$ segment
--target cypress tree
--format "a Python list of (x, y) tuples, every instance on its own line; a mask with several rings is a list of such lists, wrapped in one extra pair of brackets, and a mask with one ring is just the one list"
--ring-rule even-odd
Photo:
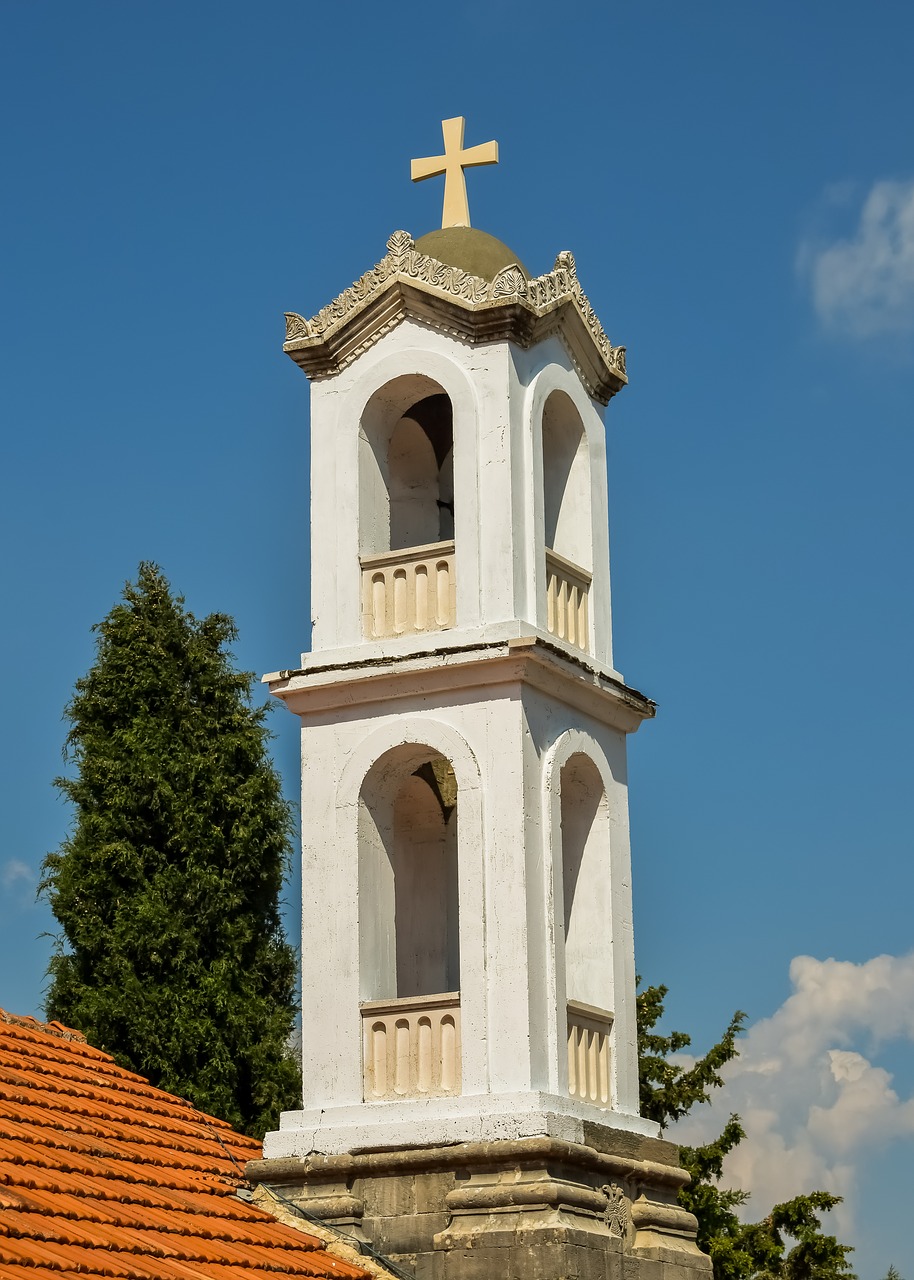
[(75, 772), (54, 782), (75, 808), (74, 823), (60, 848), (45, 858), (42, 886), (64, 935), (50, 963), (46, 1015), (84, 1031), (89, 1041), (162, 1088), (258, 1137), (276, 1122), (280, 1109), (300, 1106), (300, 1072), (287, 1046), (295, 1015), (295, 956), (282, 934), (278, 903), (290, 852), (291, 814), (268, 754), (267, 708), (251, 705), (251, 674), (235, 671), (227, 647), (237, 635), (231, 618), (217, 613), (199, 620), (186, 610), (157, 566), (143, 562), (136, 583), (126, 583), (123, 598), (97, 627), (97, 658), (65, 709), (69, 725), (65, 754)]

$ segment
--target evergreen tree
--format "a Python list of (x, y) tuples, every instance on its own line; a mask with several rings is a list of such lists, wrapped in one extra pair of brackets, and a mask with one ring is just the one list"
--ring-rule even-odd
[(65, 711), (70, 725), (65, 753), (76, 773), (55, 783), (75, 808), (75, 821), (60, 849), (45, 858), (42, 887), (64, 932), (50, 966), (46, 1015), (74, 1026), (123, 1065), (253, 1135), (261, 1135), (285, 1108), (300, 1106), (300, 1072), (286, 1045), (295, 1017), (295, 956), (282, 934), (277, 904), (290, 851), (291, 815), (267, 752), (266, 711), (251, 705), (251, 675), (234, 670), (227, 647), (237, 636), (231, 618), (216, 613), (199, 621), (186, 610), (157, 566), (146, 563), (97, 630), (97, 657)]
[[(736, 1212), (748, 1199), (747, 1193), (720, 1187), (724, 1157), (746, 1136), (737, 1116), (732, 1114), (718, 1139), (704, 1146), (680, 1148), (681, 1162), (691, 1175), (691, 1184), (680, 1192), (679, 1202), (698, 1219), (698, 1245), (712, 1257), (715, 1280), (855, 1280), (847, 1256), (852, 1250), (823, 1232), (819, 1215), (840, 1203), (840, 1198), (818, 1190), (775, 1206), (762, 1222), (743, 1223)], [(710, 1100), (710, 1090), (724, 1085), (720, 1069), (738, 1055), (737, 1038), (746, 1014), (735, 1013), (719, 1042), (691, 1066), (684, 1066), (669, 1057), (691, 1045), (691, 1037), (679, 1031), (663, 1037), (653, 1030), (663, 1014), (667, 987), (659, 986), (640, 990), (637, 998), (639, 1065), (642, 1114), (664, 1127), (687, 1114), (693, 1106)]]

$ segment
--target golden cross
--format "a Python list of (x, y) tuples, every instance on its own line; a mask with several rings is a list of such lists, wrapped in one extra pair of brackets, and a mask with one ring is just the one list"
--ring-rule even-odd
[(465, 120), (462, 116), (442, 121), (444, 145), (444, 155), (411, 160), (411, 179), (415, 182), (444, 174), (445, 180), (442, 228), (461, 226), (470, 227), (464, 168), (498, 163), (498, 144), (494, 141), (463, 149)]

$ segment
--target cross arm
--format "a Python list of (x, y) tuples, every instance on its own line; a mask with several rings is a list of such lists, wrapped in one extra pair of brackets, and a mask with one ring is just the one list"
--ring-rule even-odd
[(487, 143), (477, 145), (462, 151), (460, 161), (462, 167), (473, 167), (498, 163), (498, 141), (492, 141)]
[(430, 177), (439, 175), (445, 172), (447, 163), (447, 156), (441, 156), (416, 159), (411, 160), (411, 180), (415, 182)]

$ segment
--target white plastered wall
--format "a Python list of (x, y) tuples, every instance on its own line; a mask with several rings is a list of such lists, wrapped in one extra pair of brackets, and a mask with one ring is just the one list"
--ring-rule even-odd
[[(304, 1108), (283, 1117), (281, 1132), (267, 1136), (266, 1155), (546, 1133), (582, 1141), (584, 1120), (600, 1118), (647, 1134), (657, 1129), (638, 1117), (630, 878), (624, 735), (527, 684), (466, 686), (430, 700), (417, 691), (375, 702), (371, 676), (333, 713), (302, 713)], [(602, 408), (588, 397), (561, 342), (553, 336), (527, 352), (501, 341), (476, 347), (407, 319), (338, 375), (312, 384), (312, 594), (314, 663), (352, 664), (401, 655), (420, 645), (449, 647), (547, 630), (542, 415), (549, 396), (560, 391), (580, 418), (589, 456), (592, 568), (590, 650), (597, 664), (612, 670), (606, 451)], [(462, 1066), (462, 1096), (364, 1103), (359, 1000), (391, 987), (396, 944), (377, 930), (378, 904), (391, 911), (393, 883), (380, 851), (360, 884), (359, 840), (371, 839), (359, 794), (374, 765), (413, 743), (450, 761), (456, 775)], [(362, 635), (359, 556), (389, 547), (384, 441), (412, 403), (438, 391), (448, 395), (453, 409), (457, 626), (445, 633), (366, 642)], [(613, 1030), (613, 1113), (568, 1097), (560, 787), (561, 766), (576, 752), (592, 760), (604, 784), (609, 820)]]
[[(606, 929), (617, 999), (614, 1039), (613, 1122), (652, 1132), (637, 1116), (637, 1078), (631, 1010), (634, 995), (624, 737), (538, 690), (521, 684), (455, 691), (431, 709), (419, 694), (304, 720), (303, 793), (303, 1113), (289, 1113), (268, 1144), (271, 1154), (340, 1149), (381, 1129), (398, 1134), (394, 1145), (427, 1140), (470, 1140), (488, 1134), (553, 1131), (558, 1116), (567, 1137), (582, 1118), (608, 1115), (567, 1097), (559, 780), (562, 764), (577, 751), (593, 760), (604, 782), (611, 821), (612, 923)], [(462, 1096), (399, 1102), (363, 1102), (359, 1001), (366, 997), (364, 963), (376, 963), (365, 949), (363, 909), (375, 915), (373, 902), (360, 907), (359, 880), (360, 793), (375, 764), (408, 744), (420, 744), (415, 761), (436, 752), (450, 761), (456, 775), (462, 1043)]]
[[(448, 633), (448, 643), (470, 634), (478, 638), (524, 624), (546, 630), (542, 422), (543, 408), (551, 392), (562, 391), (573, 404), (586, 434), (590, 459), (593, 584), (591, 591), (591, 654), (611, 670), (608, 518), (605, 437), (601, 407), (588, 397), (559, 339), (549, 338), (528, 352), (503, 342), (473, 346), (407, 319), (339, 375), (312, 384), (311, 578), (314, 651), (351, 651), (363, 645), (359, 554), (387, 549), (384, 444), (403, 414), (418, 398), (441, 391), (449, 396), (453, 411), (457, 626)], [(379, 653), (400, 653), (408, 637), (372, 642)]]

